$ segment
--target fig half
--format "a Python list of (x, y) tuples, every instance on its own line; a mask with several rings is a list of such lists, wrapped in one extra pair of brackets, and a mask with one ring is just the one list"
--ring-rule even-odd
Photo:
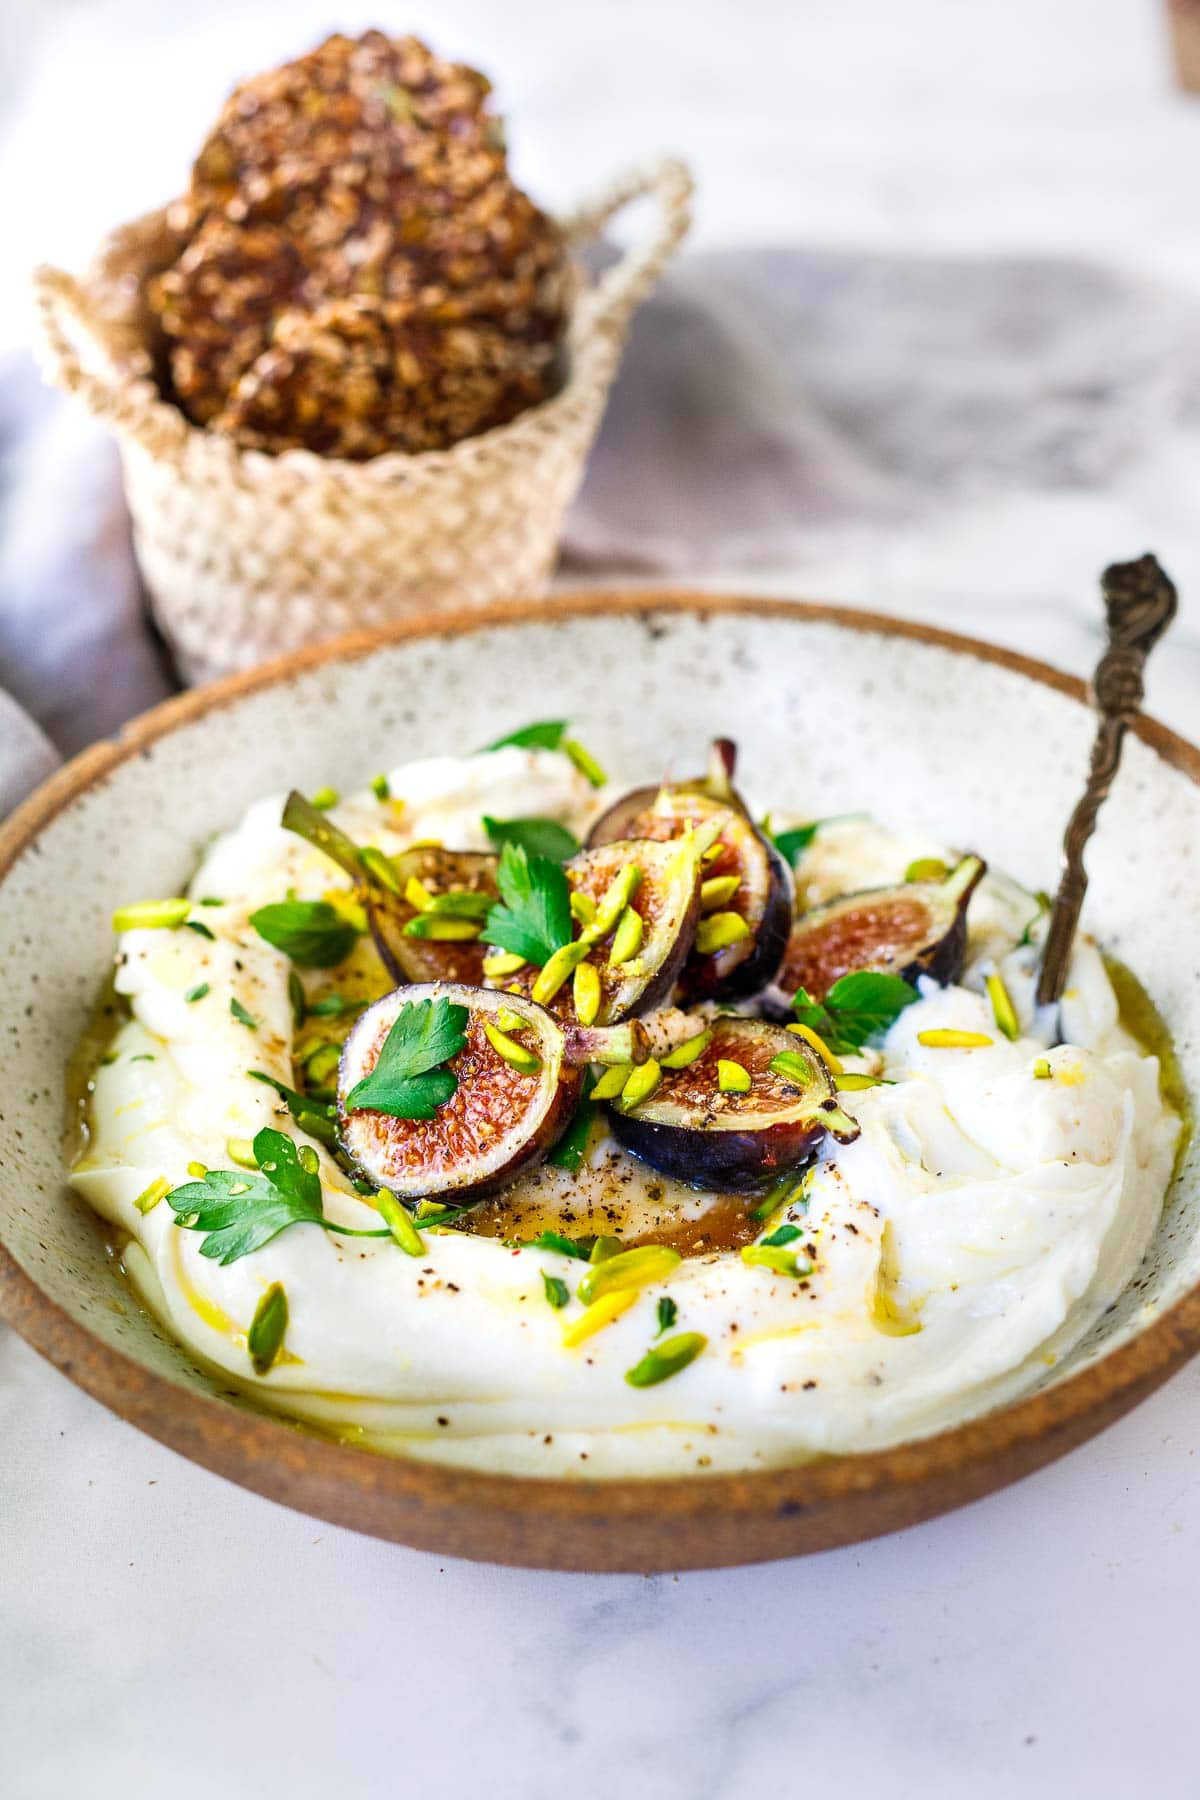
[(690, 830), (713, 824), (720, 828), (707, 853), (702, 872), (701, 913), (696, 942), (680, 973), (681, 998), (688, 1000), (731, 998), (756, 993), (773, 978), (784, 954), (793, 917), (794, 893), (792, 874), (773, 845), (755, 825), (732, 783), (737, 752), (731, 740), (717, 739), (711, 748), (708, 775), (693, 782), (632, 790), (604, 813), (592, 828), (588, 846), (607, 844), (619, 838), (675, 839)]
[(827, 1131), (841, 1142), (854, 1141), (860, 1128), (840, 1107), (830, 1072), (821, 1057), (803, 1040), (778, 1026), (729, 1016), (713, 1020), (711, 1034), (701, 1053), (683, 1069), (663, 1068), (660, 1083), (648, 1098), (624, 1111), (620, 1100), (610, 1106), (612, 1132), (621, 1144), (659, 1172), (703, 1188), (748, 1191), (809, 1159)]
[[(342, 1147), (367, 1179), (405, 1201), (446, 1196), (474, 1203), (508, 1184), (517, 1173), (543, 1159), (569, 1124), (579, 1095), (584, 1065), (595, 1060), (642, 1060), (646, 1052), (645, 1032), (634, 1021), (610, 1030), (566, 1028), (527, 997), (460, 984), (428, 983), (401, 987), (366, 1009), (345, 1041), (338, 1073), (338, 1115)], [(442, 1065), (455, 1079), (454, 1091), (424, 1118), (397, 1117), (386, 1111), (351, 1106), (355, 1088), (377, 1067), (382, 1049), (404, 1008), (443, 1000), (463, 1009), (463, 1046)]]
[(893, 973), (913, 983), (923, 973), (944, 984), (956, 980), (961, 971), (966, 946), (968, 902), (987, 868), (981, 857), (967, 854), (944, 879), (915, 880), (898, 886), (863, 891), (847, 895), (802, 914), (794, 925), (778, 977), (764, 996), (764, 1008), (775, 1017), (788, 1016), (797, 989), (802, 988), (819, 1002), (842, 976), (862, 970)]
[(487, 951), (480, 935), (486, 912), (497, 896), (495, 855), (484, 852), (458, 852), (431, 845), (415, 846), (389, 859), (380, 851), (362, 848), (299, 793), (291, 793), (282, 814), (282, 824), (320, 850), (352, 878), (381, 958), (393, 980), (407, 982), (444, 981), (480, 985)]

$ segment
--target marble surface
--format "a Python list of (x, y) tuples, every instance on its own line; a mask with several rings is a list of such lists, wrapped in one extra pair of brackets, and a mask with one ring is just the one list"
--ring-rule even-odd
[[(1200, 1596), (1200, 1368), (1193, 1367), (1105, 1436), (1027, 1482), (944, 1520), (875, 1544), (760, 1569), (658, 1578), (555, 1576), (469, 1566), (376, 1544), (276, 1508), (188, 1465), (96, 1407), (9, 1334), (0, 1336), (0, 1789), (17, 1800), (148, 1795), (362, 1795), (627, 1796), (637, 1800), (760, 1800), (804, 1791), (942, 1796), (1191, 1794), (1195, 1623)], [(446, 2), (338, 10), (343, 23), (383, 14), (491, 67), (513, 116), (521, 171), (548, 199), (567, 202), (622, 162), (665, 147), (689, 154), (702, 181), (697, 250), (772, 243), (901, 259), (1013, 254), (1105, 260), (1188, 301), (1200, 287), (1194, 170), (1200, 157), (1200, 106), (1172, 92), (1159, 10), (1147, 0), (1017, 0), (1001, 10), (936, 0), (676, 5), (666, 0), (575, 7)], [(999, 482), (945, 482), (945, 505), (906, 514), (885, 531), (823, 530), (704, 569), (705, 582), (846, 599), (976, 632), (1084, 672), (1096, 654), (1096, 567), (1153, 545), (1185, 588), (1184, 616), (1150, 673), (1151, 706), (1195, 736), (1200, 692), (1200, 433), (1182, 405), (1093, 480), (1061, 482), (1019, 467)], [(321, 33), (328, 0), (51, 3), (4, 10), (0, 345), (23, 339), (19, 269), (41, 255), (77, 263), (104, 227), (177, 187), (190, 147), (232, 76)], [(612, 580), (611, 558), (585, 543), (571, 578)]]

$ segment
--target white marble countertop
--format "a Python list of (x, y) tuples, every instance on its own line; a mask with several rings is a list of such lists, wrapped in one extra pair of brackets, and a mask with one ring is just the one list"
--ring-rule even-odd
[[(761, 1800), (804, 1792), (979, 1797), (1192, 1793), (1192, 1714), (1200, 1582), (1200, 1366), (1188, 1369), (1125, 1421), (1048, 1471), (951, 1517), (874, 1544), (761, 1568), (661, 1578), (559, 1576), (472, 1566), (375, 1543), (275, 1507), (186, 1464), (90, 1402), (9, 1334), (0, 1336), (0, 1789), (14, 1800), (148, 1796), (453, 1796)], [(578, 6), (447, 2), (338, 10), (343, 24), (378, 16), (491, 68), (513, 117), (521, 172), (549, 200), (567, 202), (618, 164), (666, 147), (688, 153), (702, 182), (697, 244), (809, 243), (912, 252), (1033, 251), (1107, 256), (1195, 291), (1200, 285), (1200, 107), (1172, 91), (1160, 11), (1148, 0), (1017, 0), (1002, 8), (913, 0), (907, 5), (642, 0)], [(8, 122), (0, 137), (5, 220), (0, 345), (23, 336), (18, 270), (42, 255), (77, 264), (103, 228), (177, 187), (189, 150), (232, 76), (319, 36), (328, 2), (66, 0), (5, 18)], [(1186, 589), (1184, 629), (1151, 674), (1151, 705), (1194, 736), (1200, 695), (1200, 440), (1181, 429), (1106, 492), (1032, 490), (958, 501), (935, 523), (862, 549), (830, 547), (752, 577), (754, 587), (823, 594), (935, 619), (1084, 671), (1094, 656), (1096, 561), (1155, 547)]]

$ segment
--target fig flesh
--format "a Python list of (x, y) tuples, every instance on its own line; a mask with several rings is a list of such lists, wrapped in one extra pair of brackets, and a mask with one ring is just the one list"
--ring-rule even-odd
[[(460, 984), (430, 983), (402, 986), (366, 1009), (345, 1041), (338, 1073), (338, 1119), (342, 1147), (366, 1178), (405, 1201), (440, 1197), (473, 1203), (508, 1185), (517, 1173), (541, 1161), (570, 1123), (580, 1091), (583, 1066), (592, 1061), (642, 1061), (646, 1054), (645, 1031), (634, 1021), (610, 1029), (566, 1027), (527, 997)], [(443, 1065), (456, 1080), (454, 1091), (425, 1118), (401, 1118), (388, 1112), (350, 1105), (356, 1087), (376, 1068), (384, 1044), (404, 1007), (443, 1000), (465, 1010), (464, 1046)]]
[[(715, 1019), (702, 1053), (682, 1069), (663, 1068), (661, 1082), (647, 1099), (625, 1110), (619, 1100), (610, 1106), (612, 1132), (623, 1146), (660, 1172), (699, 1187), (739, 1191), (751, 1190), (810, 1159), (827, 1131), (842, 1143), (858, 1137), (858, 1126), (840, 1107), (830, 1072), (819, 1054), (802, 1039), (780, 1027), (754, 1020), (726, 1016)], [(729, 1091), (730, 1064), (739, 1071), (740, 1091)]]
[(732, 783), (737, 750), (729, 740), (715, 740), (707, 776), (692, 782), (636, 789), (619, 800), (595, 822), (588, 840), (591, 848), (622, 838), (677, 839), (690, 829), (719, 828), (702, 868), (702, 915), (695, 944), (682, 969), (679, 982), (682, 1000), (734, 998), (759, 992), (775, 975), (785, 950), (793, 918), (794, 896), (792, 874), (773, 845), (755, 825)]
[(980, 857), (967, 854), (944, 879), (911, 881), (905, 884), (849, 894), (802, 914), (794, 925), (778, 977), (764, 996), (764, 1007), (772, 1016), (787, 1017), (797, 990), (802, 988), (815, 1000), (822, 1001), (839, 978), (862, 969), (895, 974), (912, 983), (925, 974), (943, 984), (956, 980), (961, 971), (966, 949), (968, 903), (987, 866)]
[[(620, 840), (577, 855), (564, 866), (576, 922), (574, 940), (544, 972), (529, 965), (506, 980), (511, 990), (532, 993), (563, 1020), (581, 1018), (605, 1027), (653, 1008), (671, 993), (693, 943), (700, 905), (701, 868), (698, 855), (687, 844), (644, 840)], [(577, 984), (576, 973), (582, 967), (591, 977), (590, 989)], [(562, 980), (553, 993), (544, 992), (559, 975)], [(591, 999), (584, 1012), (579, 1011), (583, 994)]]

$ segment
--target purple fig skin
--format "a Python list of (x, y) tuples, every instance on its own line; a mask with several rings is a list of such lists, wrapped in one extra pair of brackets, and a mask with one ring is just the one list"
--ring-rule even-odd
[[(715, 814), (723, 811), (736, 814), (747, 829), (747, 843), (763, 857), (765, 899), (751, 939), (710, 956), (693, 953), (685, 962), (679, 978), (680, 998), (685, 1002), (707, 999), (737, 999), (757, 993), (774, 978), (785, 952), (794, 917), (794, 886), (791, 872), (771, 841), (755, 826), (738, 792), (729, 785), (720, 794), (712, 791), (714, 777), (709, 780), (670, 785), (668, 790), (693, 799), (699, 812)], [(652, 813), (661, 788), (642, 787), (622, 797), (595, 822), (587, 840), (590, 847), (645, 833), (645, 816)], [(715, 741), (713, 762), (731, 775), (737, 752), (728, 739)]]
[[(565, 1131), (573, 1115), (581, 1083), (581, 1071), (566, 1065), (562, 1030), (546, 1010), (525, 998), (456, 984), (434, 983), (400, 987), (364, 1011), (345, 1041), (338, 1076), (338, 1114), (341, 1145), (366, 1178), (405, 1201), (439, 1198), (474, 1203), (507, 1188), (517, 1174), (541, 1162)], [(345, 1101), (351, 1090), (376, 1063), (377, 1050), (404, 1004), (441, 999), (466, 1007), (474, 1019), (483, 1014), (492, 1022), (503, 1007), (522, 1013), (536, 1037), (531, 1047), (542, 1057), (542, 1071), (517, 1082), (497, 1057), (490, 1064), (497, 1076), (498, 1109), (507, 1139), (498, 1152), (495, 1144), (473, 1161), (464, 1146), (456, 1160), (452, 1144), (431, 1144), (430, 1159), (423, 1167), (401, 1167), (401, 1151), (419, 1135), (435, 1139), (428, 1122), (403, 1120), (369, 1109), (347, 1112)], [(460, 1077), (460, 1090), (447, 1105), (481, 1098), (479, 1059), (487, 1054), (482, 1043), (468, 1045), (448, 1066)], [(525, 1112), (514, 1111), (514, 1094), (525, 1102)]]
[(762, 916), (753, 934), (753, 947), (748, 955), (723, 977), (714, 968), (716, 958), (694, 955), (685, 964), (680, 980), (680, 997), (684, 1004), (707, 999), (738, 999), (756, 994), (773, 980), (779, 969), (788, 945), (794, 916), (794, 890), (791, 874), (775, 847), (755, 827), (754, 831), (769, 864), (768, 891)]
[[(671, 880), (680, 884), (679, 895), (683, 902), (678, 908), (675, 934), (666, 946), (657, 970), (637, 993), (624, 1004), (615, 1004), (607, 993), (598, 1017), (601, 1024), (615, 1024), (630, 1016), (651, 1010), (667, 999), (673, 992), (691, 950), (700, 914), (701, 870), (694, 866), (686, 875), (682, 871)], [(609, 879), (614, 878), (622, 865), (628, 863), (640, 864), (643, 870), (642, 895), (647, 882), (648, 854), (662, 858), (662, 845), (657, 840), (619, 840), (584, 851), (565, 865), (568, 876), (611, 855), (612, 864)], [(649, 933), (636, 961), (644, 964), (653, 941), (661, 951), (657, 933)], [(685, 894), (681, 884), (686, 880), (691, 884)], [(601, 891), (609, 884), (606, 879), (598, 883)]]
[(788, 1128), (774, 1127), (770, 1133), (752, 1130), (706, 1134), (703, 1130), (660, 1125), (613, 1111), (610, 1125), (617, 1142), (657, 1172), (706, 1191), (755, 1192), (774, 1175), (781, 1175), (809, 1160), (825, 1134), (825, 1126), (813, 1116)]
[(788, 1019), (797, 987), (801, 985), (819, 1002), (834, 983), (803, 979), (807, 971), (802, 953), (805, 942), (831, 918), (892, 899), (918, 900), (929, 916), (929, 928), (923, 935), (886, 957), (871, 958), (865, 932), (862, 956), (852, 968), (838, 968), (834, 981), (847, 973), (868, 969), (897, 975), (914, 986), (923, 974), (945, 986), (959, 980), (965, 958), (968, 932), (967, 911), (972, 894), (986, 871), (986, 864), (976, 856), (964, 857), (945, 880), (916, 882), (849, 894), (803, 914), (795, 921), (776, 981), (761, 994), (761, 1008), (768, 1018)]
[[(646, 1101), (625, 1112), (618, 1101), (609, 1107), (611, 1130), (621, 1145), (660, 1172), (704, 1189), (748, 1192), (809, 1160), (827, 1131), (848, 1142), (858, 1135), (857, 1125), (841, 1110), (829, 1070), (816, 1051), (793, 1035), (761, 1021), (723, 1017), (713, 1022), (712, 1038), (696, 1062), (682, 1071), (664, 1071), (662, 1087)], [(717, 1064), (723, 1057), (749, 1068), (755, 1086), (751, 1097), (720, 1094)], [(769, 1070), (770, 1059), (786, 1051), (809, 1069), (805, 1081), (781, 1077)]]

